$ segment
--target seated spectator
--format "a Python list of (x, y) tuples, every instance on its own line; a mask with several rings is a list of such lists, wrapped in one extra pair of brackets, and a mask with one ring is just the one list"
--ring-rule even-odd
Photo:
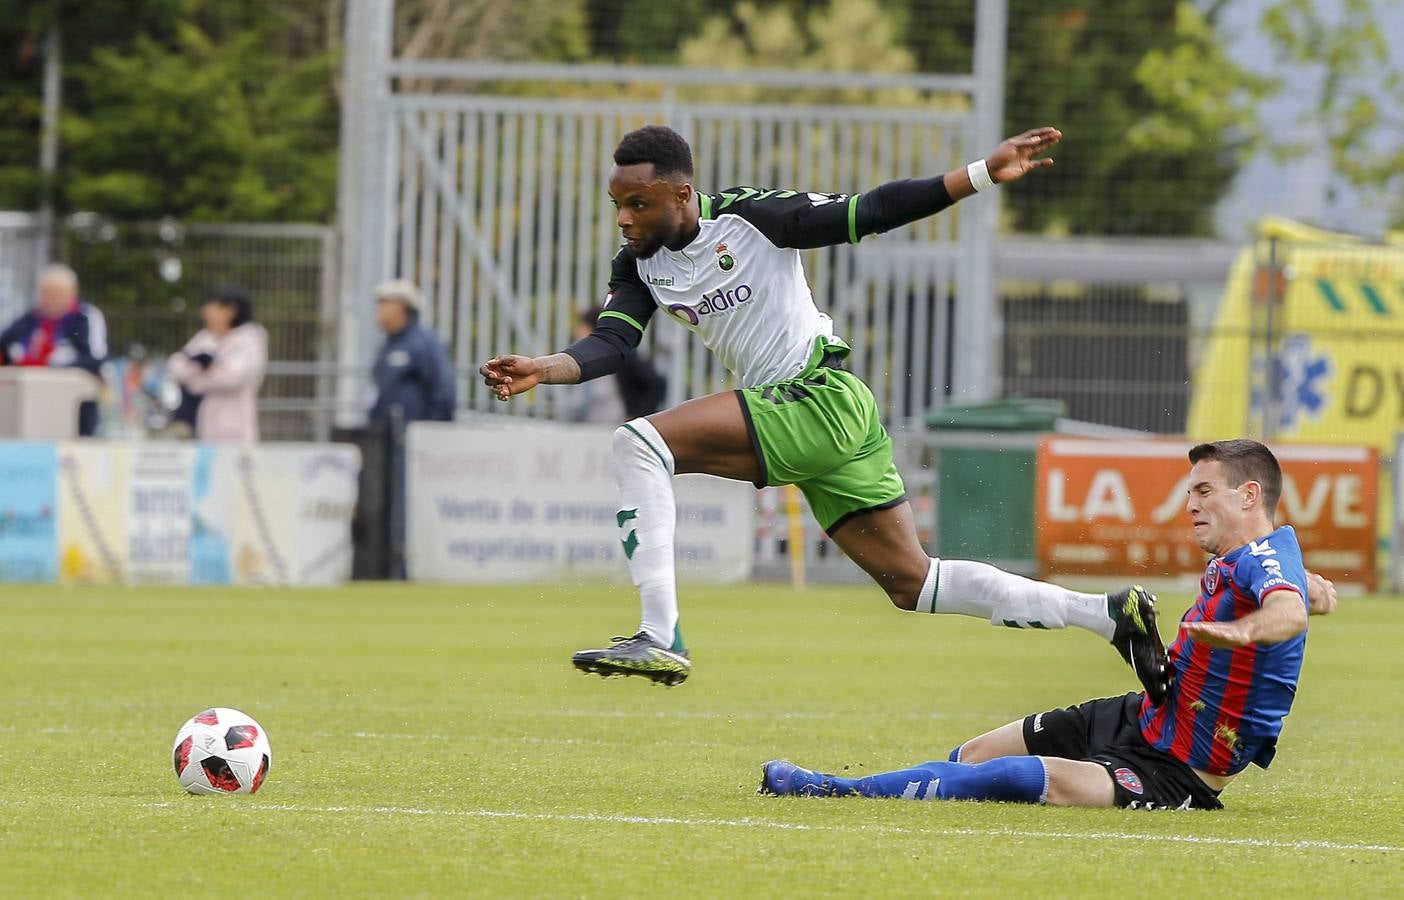
[(204, 329), (194, 335), (184, 348), (168, 358), (168, 370), (185, 391), (199, 397), (195, 418), (195, 436), (200, 441), (250, 444), (258, 442), (257, 394), (267, 365), (267, 332), (253, 318), (252, 304), (245, 289), (236, 285), (225, 285), (214, 290), (201, 308)]
[[(0, 365), (64, 367), (79, 368), (101, 380), (101, 368), (107, 356), (107, 336), (104, 316), (96, 307), (80, 298), (78, 276), (69, 266), (54, 264), (42, 269), (38, 284), (38, 297), (35, 306), (0, 332)], [(84, 401), (79, 408), (78, 434), (82, 436), (95, 435), (98, 421), (98, 407), (95, 401)]]

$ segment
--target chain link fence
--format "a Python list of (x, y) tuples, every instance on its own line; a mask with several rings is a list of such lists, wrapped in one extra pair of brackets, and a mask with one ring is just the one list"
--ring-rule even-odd
[(330, 398), (334, 390), (334, 234), (329, 227), (298, 224), (185, 224), (169, 220), (155, 223), (118, 223), (93, 214), (78, 214), (63, 223), (59, 237), (62, 259), (78, 272), (83, 296), (101, 308), (107, 321), (114, 371), (106, 413), (110, 426), (114, 417), (139, 428), (143, 405), (150, 405), (166, 356), (182, 347), (201, 326), (198, 309), (209, 292), (219, 284), (236, 283), (248, 289), (254, 305), (254, 318), (268, 330), (270, 366), (260, 393), (260, 422), (264, 439), (310, 439), (327, 436), (331, 418)]

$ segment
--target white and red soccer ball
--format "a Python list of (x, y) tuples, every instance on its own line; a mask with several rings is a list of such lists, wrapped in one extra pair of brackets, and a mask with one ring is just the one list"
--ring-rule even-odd
[(194, 794), (251, 794), (257, 792), (266, 779), (271, 763), (271, 748), (266, 732), (254, 719), (239, 711), (226, 708), (212, 708), (199, 713), (184, 724), (176, 736), (173, 751), (175, 771), (182, 787)]

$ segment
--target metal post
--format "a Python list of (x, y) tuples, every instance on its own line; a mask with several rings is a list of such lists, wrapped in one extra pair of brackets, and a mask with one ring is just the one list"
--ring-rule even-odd
[(1262, 439), (1267, 443), (1275, 438), (1280, 415), (1281, 389), (1277, 376), (1279, 355), (1276, 348), (1276, 309), (1282, 300), (1283, 274), (1278, 255), (1278, 238), (1272, 237), (1268, 241), (1269, 250), (1267, 270), (1267, 284), (1264, 296), (1263, 368), (1261, 374), (1263, 409)]
[(316, 357), (318, 374), (314, 378), (314, 409), (312, 420), (315, 442), (326, 442), (330, 440), (338, 405), (336, 401), (340, 378), (335, 374), (337, 341), (332, 329), (340, 329), (337, 313), (338, 294), (337, 285), (339, 272), (337, 267), (338, 235), (334, 229), (323, 233), (319, 240), (319, 269), (320, 275), (319, 320)]
[[(952, 324), (954, 330), (951, 396), (959, 402), (983, 402), (999, 395), (999, 367), (1000, 315), (994, 249), (999, 213), (1000, 190), (994, 190), (978, 198), (972, 198), (960, 212), (962, 241), (968, 249), (966, 288), (957, 298)], [(974, 97), (975, 124), (972, 135), (974, 154), (984, 154), (993, 149), (1002, 138), (1007, 24), (1007, 0), (981, 0), (977, 4), (974, 65), (975, 84)]]
[(56, 22), (48, 30), (44, 44), (44, 62), (42, 82), (42, 116), (39, 167), (41, 189), (38, 234), (35, 242), (36, 272), (53, 260), (52, 249), (55, 221), (53, 192), (57, 174), (59, 117), (61, 106), (61, 83), (62, 49), (60, 28)]
[(337, 362), (342, 371), (337, 384), (337, 423), (346, 428), (360, 423), (364, 417), (358, 410), (362, 400), (357, 377), (349, 373), (367, 367), (372, 357), (375, 338), (370, 298), (374, 285), (386, 278), (385, 250), (389, 242), (392, 212), (387, 203), (389, 176), (386, 167), (392, 122), (389, 110), (390, 86), (388, 72), (392, 57), (394, 0), (348, 0), (345, 27), (345, 61), (340, 142), (340, 165), (338, 198), (339, 312), (337, 327)]

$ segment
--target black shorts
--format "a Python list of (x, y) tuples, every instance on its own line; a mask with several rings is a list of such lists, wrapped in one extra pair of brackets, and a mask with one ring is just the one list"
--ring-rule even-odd
[(1099, 699), (1026, 717), (1023, 722), (1023, 735), (1029, 754), (1095, 762), (1106, 768), (1114, 783), (1115, 804), (1120, 807), (1154, 809), (1222, 809), (1218, 791), (1212, 790), (1183, 762), (1149, 745), (1140, 734), (1139, 717), (1142, 694), (1132, 693), (1122, 697)]

